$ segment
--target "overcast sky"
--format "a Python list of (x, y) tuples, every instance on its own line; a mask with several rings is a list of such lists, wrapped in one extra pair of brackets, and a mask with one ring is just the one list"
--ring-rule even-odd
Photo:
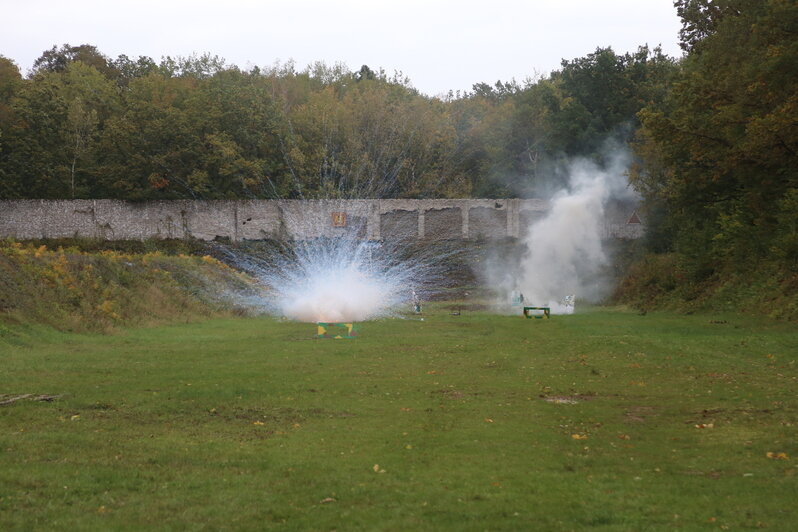
[(676, 39), (680, 24), (671, 0), (228, 0), (0, 0), (3, 22), (0, 34), (0, 54), (14, 60), (25, 75), (36, 58), (54, 45), (92, 44), (112, 59), (122, 53), (134, 58), (142, 54), (158, 60), (163, 56), (210, 52), (240, 67), (265, 66), (292, 58), (300, 68), (314, 61), (343, 62), (355, 71), (364, 63), (375, 69), (403, 72), (417, 89), (430, 95), (471, 88), (474, 83), (535, 77), (559, 68), (561, 60), (585, 56), (599, 47), (611, 46), (618, 53), (636, 50), (639, 45), (661, 46), (668, 55), (681, 56)]

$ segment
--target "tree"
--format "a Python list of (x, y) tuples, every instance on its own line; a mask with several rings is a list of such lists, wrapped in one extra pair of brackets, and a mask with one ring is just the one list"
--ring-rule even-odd
[[(108, 118), (118, 111), (120, 103), (118, 93), (112, 81), (106, 78), (95, 68), (80, 61), (75, 61), (68, 64), (65, 70), (60, 74), (62, 83), (59, 95), (66, 107), (65, 127), (65, 136), (66, 150), (70, 157), (69, 168), (71, 197), (75, 197), (78, 162), (89, 155)], [(91, 194), (91, 189), (96, 186), (96, 176), (90, 176), (91, 170), (82, 177), (83, 194)], [(90, 160), (84, 161), (89, 169), (95, 166), (95, 160), (92, 156)]]
[(18, 90), (22, 84), (22, 77), (17, 66), (12, 60), (0, 55), (0, 104), (8, 105), (14, 95)]
[(50, 49), (46, 51), (38, 58), (33, 62), (32, 74), (43, 72), (62, 72), (66, 69), (68, 64), (77, 61), (81, 62), (96, 69), (105, 76), (112, 79), (116, 77), (117, 73), (106, 56), (99, 52), (96, 46), (85, 44), (74, 46), (67, 44), (63, 44), (60, 49), (55, 45)]
[(728, 16), (737, 16), (741, 14), (740, 8), (742, 4), (740, 0), (674, 0), (674, 5), (677, 10), (677, 15), (682, 19), (682, 27), (679, 33), (681, 48), (687, 52), (695, 51), (700, 42), (709, 36), (715, 33), (722, 19)]
[(185, 197), (203, 197), (203, 189), (195, 190), (187, 179), (196, 168), (196, 162), (201, 151), (202, 137), (210, 131), (208, 120), (201, 115), (191, 115), (189, 108), (199, 110), (204, 106), (196, 97), (192, 102), (198, 80), (191, 78), (166, 78), (158, 72), (131, 81), (124, 95), (124, 111), (112, 117), (106, 125), (99, 150), (99, 163), (104, 170), (101, 175), (101, 188), (107, 196), (131, 199), (163, 199)]
[(64, 154), (63, 126), (66, 112), (63, 102), (58, 96), (62, 87), (60, 75), (52, 73), (41, 73), (31, 80), (26, 80), (19, 88), (10, 102), (11, 118), (2, 125), (2, 153), (0, 157), (3, 174), (13, 182), (6, 187), (7, 197), (38, 197), (42, 198), (69, 197), (69, 190), (59, 173), (58, 167)]
[(0, 56), (0, 197), (14, 197), (20, 193), (18, 176), (11, 172), (8, 163), (14, 141), (9, 136), (13, 136), (13, 130), (17, 128), (16, 122), (18, 118), (14, 110), (12, 101), (23, 86), (23, 81), (17, 65), (8, 58)]
[[(776, 0), (749, 2), (727, 0), (716, 3), (696, 2), (683, 4), (696, 9), (685, 11), (685, 26), (698, 28), (682, 37), (690, 52), (683, 62), (683, 70), (663, 105), (651, 105), (639, 113), (643, 126), (636, 150), (644, 164), (631, 173), (637, 188), (644, 194), (649, 205), (667, 213), (663, 220), (673, 236), (673, 247), (689, 258), (699, 272), (708, 275), (719, 267), (735, 265), (742, 267), (771, 254), (773, 237), (783, 230), (779, 220), (798, 213), (782, 211), (796, 204), (787, 200), (798, 185), (798, 78), (798, 7), (795, 3)], [(697, 17), (702, 14), (712, 19), (702, 23)]]
[(358, 72), (353, 75), (355, 81), (373, 80), (376, 78), (376, 74), (366, 65), (362, 65)]
[(98, 118), (96, 110), (88, 108), (80, 97), (76, 97), (68, 103), (67, 118), (67, 122), (69, 130), (69, 136), (71, 141), (72, 159), (70, 167), (70, 189), (71, 197), (75, 198), (75, 180), (76, 166), (78, 161), (88, 150), (90, 146), (98, 125)]
[[(563, 148), (568, 155), (585, 155), (597, 157), (601, 163), (601, 148), (608, 137), (615, 136), (627, 140), (638, 125), (636, 115), (648, 102), (661, 100), (675, 69), (673, 60), (664, 55), (658, 47), (653, 50), (644, 45), (634, 54), (617, 55), (611, 48), (600, 48), (585, 57), (562, 62), (563, 68), (554, 78), (562, 82), (562, 92), (566, 98), (573, 98), (573, 102), (564, 100), (565, 121), (559, 126), (572, 130), (565, 135)], [(573, 124), (579, 124), (574, 130)], [(659, 90), (659, 94), (652, 93)]]
[(198, 79), (206, 79), (228, 68), (225, 59), (208, 53), (205, 53), (201, 55), (193, 54), (187, 57), (179, 56), (172, 58), (170, 55), (163, 58), (158, 68), (161, 74), (167, 77), (190, 77)]
[(135, 60), (131, 59), (127, 55), (121, 54), (112, 63), (113, 68), (118, 74), (118, 85), (126, 87), (132, 79), (142, 77), (154, 72), (158, 69), (158, 65), (150, 57), (142, 56)]

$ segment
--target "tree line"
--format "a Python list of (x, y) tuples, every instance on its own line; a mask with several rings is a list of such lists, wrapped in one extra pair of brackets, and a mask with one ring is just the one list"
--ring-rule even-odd
[(409, 197), (413, 198), (535, 196), (558, 183), (557, 164), (573, 156), (602, 157), (602, 144), (607, 137), (627, 138), (638, 126), (636, 115), (645, 105), (661, 100), (677, 61), (644, 46), (634, 53), (620, 55), (608, 48), (562, 63), (561, 69), (541, 79), (474, 85), (473, 90), (434, 98), (419, 93), (401, 73), (391, 75), (364, 66), (355, 72), (342, 65), (314, 64), (300, 71), (293, 63), (243, 70), (209, 54), (184, 58), (106, 57), (93, 45), (65, 45), (45, 51), (25, 77), (11, 60), (0, 56), (0, 198), (117, 198), (135, 200), (185, 198)]

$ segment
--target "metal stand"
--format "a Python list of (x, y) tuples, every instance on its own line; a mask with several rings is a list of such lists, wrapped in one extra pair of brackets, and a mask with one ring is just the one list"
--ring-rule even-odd
[[(550, 319), (550, 307), (529, 307), (525, 306), (523, 309), (523, 315), (528, 319)], [(534, 314), (530, 312), (535, 310), (539, 310), (543, 311), (543, 315)]]

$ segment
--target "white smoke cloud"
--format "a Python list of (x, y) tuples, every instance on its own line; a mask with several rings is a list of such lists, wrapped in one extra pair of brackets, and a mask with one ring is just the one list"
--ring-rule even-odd
[(602, 271), (610, 259), (602, 244), (605, 208), (609, 199), (629, 197), (632, 193), (628, 187), (625, 173), (629, 160), (627, 152), (616, 152), (604, 169), (586, 160), (572, 162), (567, 169), (569, 180), (568, 187), (552, 195), (549, 212), (529, 227), (522, 243), (526, 247), (519, 266), (511, 275), (507, 275), (508, 268), (495, 269), (488, 275), (503, 292), (517, 291), (523, 294), (525, 306), (550, 306), (553, 313), (571, 313), (574, 307), (563, 303), (567, 295), (574, 295), (580, 300), (596, 300), (606, 293), (607, 284), (602, 277)]

